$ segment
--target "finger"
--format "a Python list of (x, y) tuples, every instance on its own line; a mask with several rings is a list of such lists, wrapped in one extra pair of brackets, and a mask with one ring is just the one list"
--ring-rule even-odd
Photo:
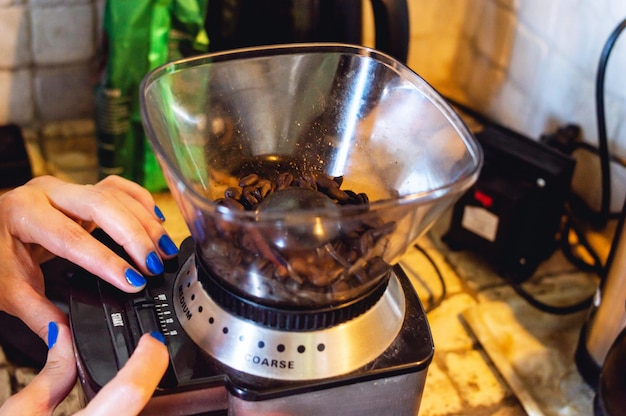
[[(160, 274), (162, 268), (157, 253), (167, 257), (173, 256), (177, 251), (176, 246), (172, 244), (154, 210), (149, 210), (145, 205), (155, 206), (151, 195), (143, 195), (148, 191), (140, 192), (129, 181), (113, 180), (90, 187), (63, 182), (55, 178), (44, 178), (40, 181), (45, 183), (45, 193), (53, 204), (65, 214), (73, 218), (95, 223), (107, 232), (117, 243), (123, 247), (144, 273), (153, 274)], [(136, 196), (148, 201), (142, 202), (134, 198)], [(118, 181), (121, 186), (115, 186)]]
[(12, 296), (15, 298), (10, 304), (6, 306), (6, 312), (21, 319), (27, 326), (41, 338), (44, 340), (48, 332), (48, 323), (52, 320), (59, 323), (67, 324), (68, 320), (67, 316), (47, 298), (26, 285), (23, 289), (12, 292)]
[[(36, 178), (28, 186), (45, 189), (59, 209), (55, 209), (41, 192), (13, 192), (10, 196), (12, 200), (4, 206), (9, 206), (9, 214), (11, 233), (24, 242), (36, 242), (54, 254), (69, 260), (127, 292), (134, 292), (141, 289), (145, 283), (145, 279), (125, 261), (99, 242), (66, 215), (88, 221), (104, 222), (108, 232), (129, 254), (144, 274), (160, 274), (163, 269), (163, 264), (155, 249), (155, 245), (137, 217), (112, 197), (90, 192), (89, 187), (63, 183), (55, 178)], [(162, 237), (156, 244), (168, 248), (174, 255), (177, 250), (171, 239)], [(160, 223), (144, 210), (142, 216), (152, 223), (164, 237), (166, 234)], [(39, 208), (31, 211), (27, 222), (21, 211), (26, 206), (34, 206)], [(93, 201), (103, 201), (104, 210), (95, 209), (99, 204)]]
[(44, 279), (40, 266), (29, 257), (27, 247), (19, 244), (15, 244), (0, 252), (0, 264), (4, 265), (0, 273), (0, 308), (6, 312), (21, 319), (30, 329), (44, 339), (47, 333), (48, 322), (52, 320), (58, 322), (67, 323), (67, 316), (44, 295)]
[(109, 175), (95, 186), (106, 187), (112, 187), (121, 190), (132, 197), (134, 199), (142, 204), (146, 211), (151, 211), (157, 219), (161, 222), (165, 220), (162, 213), (156, 206), (153, 198), (149, 191), (139, 185), (139, 184), (115, 175)]
[[(29, 243), (38, 243), (52, 253), (66, 259), (119, 288), (127, 292), (135, 292), (142, 289), (146, 283), (145, 278), (124, 260), (73, 221), (57, 210), (52, 209), (44, 211), (33, 211), (27, 223), (14, 232), (20, 240)], [(147, 266), (149, 254), (145, 258), (142, 270), (146, 273), (150, 273)], [(153, 255), (155, 264), (159, 264), (158, 256)], [(155, 271), (155, 265), (151, 268)]]
[(112, 380), (102, 388), (98, 394), (94, 397), (83, 411), (78, 413), (82, 415), (137, 415), (143, 408), (152, 396), (168, 365), (168, 353), (165, 344), (161, 341), (163, 336), (159, 333), (153, 334), (144, 334), (140, 340), (133, 354), (124, 366)]
[(7, 400), (2, 408), (0, 413), (8, 415), (18, 414), (31, 415), (38, 415), (51, 414), (56, 407), (69, 393), (75, 384), (76, 380), (76, 367), (70, 332), (66, 324), (51, 322), (48, 331), (48, 344), (49, 350), (46, 364), (39, 374), (22, 390)]
[[(177, 253), (178, 249), (167, 234), (161, 222), (156, 220), (152, 213), (148, 214), (144, 205), (129, 194), (115, 190), (111, 190), (110, 192), (114, 194), (118, 203), (128, 211), (132, 217), (137, 219), (145, 231), (149, 238), (153, 243), (162, 257), (169, 258), (173, 256)], [(107, 233), (117, 241), (122, 241), (124, 237), (128, 237), (128, 228), (118, 226), (126, 219), (120, 216), (121, 210), (118, 209), (108, 213), (99, 212), (96, 220), (99, 226), (104, 229)], [(154, 206), (161, 216), (164, 215)], [(118, 235), (120, 228), (122, 234)]]

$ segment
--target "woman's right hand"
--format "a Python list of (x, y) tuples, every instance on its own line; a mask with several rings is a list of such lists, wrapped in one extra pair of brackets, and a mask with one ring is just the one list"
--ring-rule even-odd
[[(94, 185), (80, 185), (68, 183), (50, 176), (42, 176), (33, 180), (0, 196), (0, 291), (0, 309), (21, 319), (44, 340), (48, 321), (67, 322), (66, 315), (45, 297), (43, 276), (40, 266), (41, 262), (55, 255), (66, 259), (126, 292), (139, 292), (146, 284), (146, 276), (161, 274), (164, 268), (162, 259), (172, 257), (179, 251), (162, 226), (163, 217), (149, 192), (137, 184), (120, 177), (110, 176)], [(89, 233), (98, 226), (127, 252), (138, 268), (132, 266)]]

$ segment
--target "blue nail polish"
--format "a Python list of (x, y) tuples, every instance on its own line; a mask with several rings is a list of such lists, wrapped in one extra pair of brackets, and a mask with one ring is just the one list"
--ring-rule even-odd
[(154, 251), (149, 253), (146, 260), (146, 265), (149, 271), (152, 273), (156, 275), (163, 273), (164, 270), (164, 266), (160, 259), (158, 255)]
[(159, 238), (158, 244), (160, 249), (167, 255), (173, 255), (177, 253), (178, 253), (178, 249), (174, 242), (171, 239), (166, 233)]
[(164, 336), (161, 332), (157, 331), (153, 331), (149, 333), (151, 336), (159, 341), (164, 344), (165, 344), (165, 340)]
[(48, 327), (48, 334), (47, 338), (48, 348), (49, 350), (56, 344), (58, 336), (58, 326), (56, 322), (49, 322)]
[(157, 217), (162, 221), (165, 221), (165, 218), (162, 212), (159, 207), (155, 205), (154, 208), (154, 212)]
[(125, 270), (125, 277), (128, 283), (133, 286), (136, 287), (140, 287), (145, 285), (146, 283), (146, 279), (139, 273), (136, 270), (129, 268)]

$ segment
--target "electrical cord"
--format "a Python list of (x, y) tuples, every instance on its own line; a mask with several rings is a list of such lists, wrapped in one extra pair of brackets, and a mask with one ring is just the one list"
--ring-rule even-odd
[[(599, 149), (590, 144), (586, 142), (577, 142), (572, 146), (576, 149), (582, 149), (599, 156)], [(614, 162), (618, 164), (623, 167), (626, 167), (626, 159), (617, 156), (613, 154), (609, 154), (609, 158), (611, 162)], [(614, 213), (619, 214), (620, 213)]]
[[(621, 222), (626, 214), (626, 201), (624, 210), (621, 214), (610, 211), (611, 195), (611, 178), (610, 165), (611, 161), (618, 163), (622, 166), (626, 166), (626, 161), (611, 155), (608, 148), (604, 102), (604, 88), (606, 68), (613, 48), (622, 31), (626, 28), (625, 18), (613, 31), (607, 40), (602, 51), (596, 77), (596, 113), (598, 129), (598, 148), (583, 142), (574, 143), (573, 148), (580, 148), (597, 154), (600, 159), (601, 175), (601, 203), (600, 212), (595, 214), (589, 209), (585, 209), (587, 218), (592, 218), (595, 225), (599, 227), (606, 226), (609, 219), (620, 218)], [(618, 236), (614, 237), (607, 264), (603, 264), (601, 259), (586, 238), (585, 234), (575, 222), (572, 206), (579, 210), (585, 205), (572, 194), (566, 207), (565, 221), (562, 226), (560, 240), (560, 248), (567, 260), (581, 270), (595, 273), (603, 280), (607, 273), (607, 269), (616, 245)], [(571, 305), (561, 306), (546, 304), (530, 294), (518, 283), (508, 276), (504, 277), (517, 294), (533, 306), (545, 312), (560, 315), (570, 314), (587, 309), (592, 305), (593, 295)], [(475, 119), (480, 123), (495, 124), (482, 114), (452, 99), (445, 97), (448, 102)], [(570, 231), (574, 233), (579, 243), (588, 253), (594, 262), (588, 263), (575, 254), (569, 240)]]
[[(592, 256), (595, 264), (591, 265), (584, 263), (579, 265), (582, 270), (588, 265), (588, 270), (596, 273), (600, 278), (602, 284), (614, 259), (617, 251), (617, 247), (626, 219), (626, 201), (625, 199), (621, 213), (619, 215), (619, 222), (614, 236), (612, 241), (610, 250), (606, 264), (604, 265), (580, 230), (576, 231), (580, 239), (580, 243)], [(592, 304), (594, 295), (588, 297), (575, 304), (567, 306), (561, 307), (552, 306), (539, 301), (530, 295), (518, 284), (512, 283), (513, 289), (530, 304), (543, 311), (554, 314), (563, 315), (573, 313), (590, 308)], [(562, 234), (561, 239), (566, 240), (568, 234)], [(571, 221), (568, 225), (576, 227)], [(563, 231), (569, 231), (566, 225)], [(571, 249), (568, 243), (565, 246)], [(580, 260), (576, 257), (575, 259)]]
[[(604, 90), (606, 69), (610, 55), (621, 33), (626, 27), (626, 18), (614, 29), (605, 43), (601, 54), (596, 77), (596, 113), (598, 133), (598, 148), (584, 142), (576, 142), (574, 148), (584, 149), (598, 155), (600, 160), (601, 176), (601, 204), (599, 213), (595, 213), (579, 198), (572, 194), (569, 201), (571, 208), (567, 214), (565, 224), (561, 234), (561, 247), (564, 254), (571, 263), (583, 270), (595, 272), (602, 279), (606, 276), (608, 264), (603, 264), (596, 252), (587, 241), (582, 231), (573, 224), (574, 210), (584, 213), (585, 217), (592, 219), (592, 223), (601, 228), (605, 226), (610, 219), (619, 218), (625, 214), (610, 211), (611, 197), (611, 181), (610, 162), (614, 162), (626, 167), (626, 161), (610, 154), (608, 147), (608, 141), (606, 129), (606, 120), (604, 102)], [(574, 254), (567, 238), (570, 231), (574, 232), (581, 244), (593, 259), (593, 264), (589, 264)]]
[(600, 159), (601, 174), (602, 182), (602, 188), (600, 214), (600, 225), (605, 226), (609, 218), (611, 195), (611, 185), (610, 162), (606, 129), (606, 122), (604, 104), (604, 90), (606, 67), (613, 48), (622, 31), (626, 28), (626, 19), (624, 19), (614, 30), (607, 40), (602, 51), (598, 67), (596, 81), (596, 92), (595, 96), (596, 102), (596, 113), (598, 128), (598, 148)]
[[(571, 211), (562, 225), (560, 243), (561, 250), (567, 260), (579, 269), (583, 271), (596, 273), (599, 277), (604, 274), (604, 267), (600, 258), (587, 239), (584, 232), (580, 228), (571, 218)], [(572, 231), (576, 236), (580, 245), (582, 246), (593, 259), (593, 263), (591, 264), (583, 260), (578, 256), (574, 254), (572, 245), (570, 244), (568, 236)]]
[(433, 258), (418, 244), (414, 242), (414, 248), (418, 250), (426, 259), (430, 263), (434, 270), (440, 282), (442, 288), (442, 292), (440, 296), (431, 303), (428, 308), (426, 308), (425, 312), (428, 313), (440, 306), (445, 299), (447, 295), (447, 291), (446, 284), (444, 280), (443, 275), (440, 270)]
[(509, 282), (514, 291), (531, 305), (544, 312), (556, 315), (566, 315), (589, 309), (592, 303), (593, 296), (590, 296), (578, 302), (571, 305), (561, 306), (557, 306), (548, 304), (539, 300), (528, 292), (519, 284), (509, 280)]

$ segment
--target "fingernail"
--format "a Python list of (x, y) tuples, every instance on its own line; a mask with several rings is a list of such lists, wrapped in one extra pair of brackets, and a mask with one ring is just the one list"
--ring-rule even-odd
[(159, 341), (164, 344), (165, 344), (165, 340), (164, 336), (161, 332), (157, 331), (153, 331), (149, 333), (151, 336)]
[(136, 270), (129, 268), (125, 270), (125, 277), (126, 279), (129, 284), (135, 287), (139, 287), (143, 286), (147, 283), (145, 278), (139, 273)]
[(164, 266), (161, 260), (157, 254), (154, 251), (149, 253), (146, 260), (146, 265), (149, 271), (154, 274), (159, 274), (163, 273), (164, 269)]
[(178, 253), (178, 249), (176, 245), (166, 233), (159, 238), (158, 244), (161, 250), (167, 255), (173, 255), (177, 253)]
[(47, 338), (48, 348), (49, 350), (56, 344), (58, 336), (58, 326), (56, 322), (49, 322), (48, 327), (48, 334)]
[(159, 207), (155, 205), (154, 208), (154, 212), (157, 217), (162, 221), (165, 221), (165, 218), (162, 212)]

